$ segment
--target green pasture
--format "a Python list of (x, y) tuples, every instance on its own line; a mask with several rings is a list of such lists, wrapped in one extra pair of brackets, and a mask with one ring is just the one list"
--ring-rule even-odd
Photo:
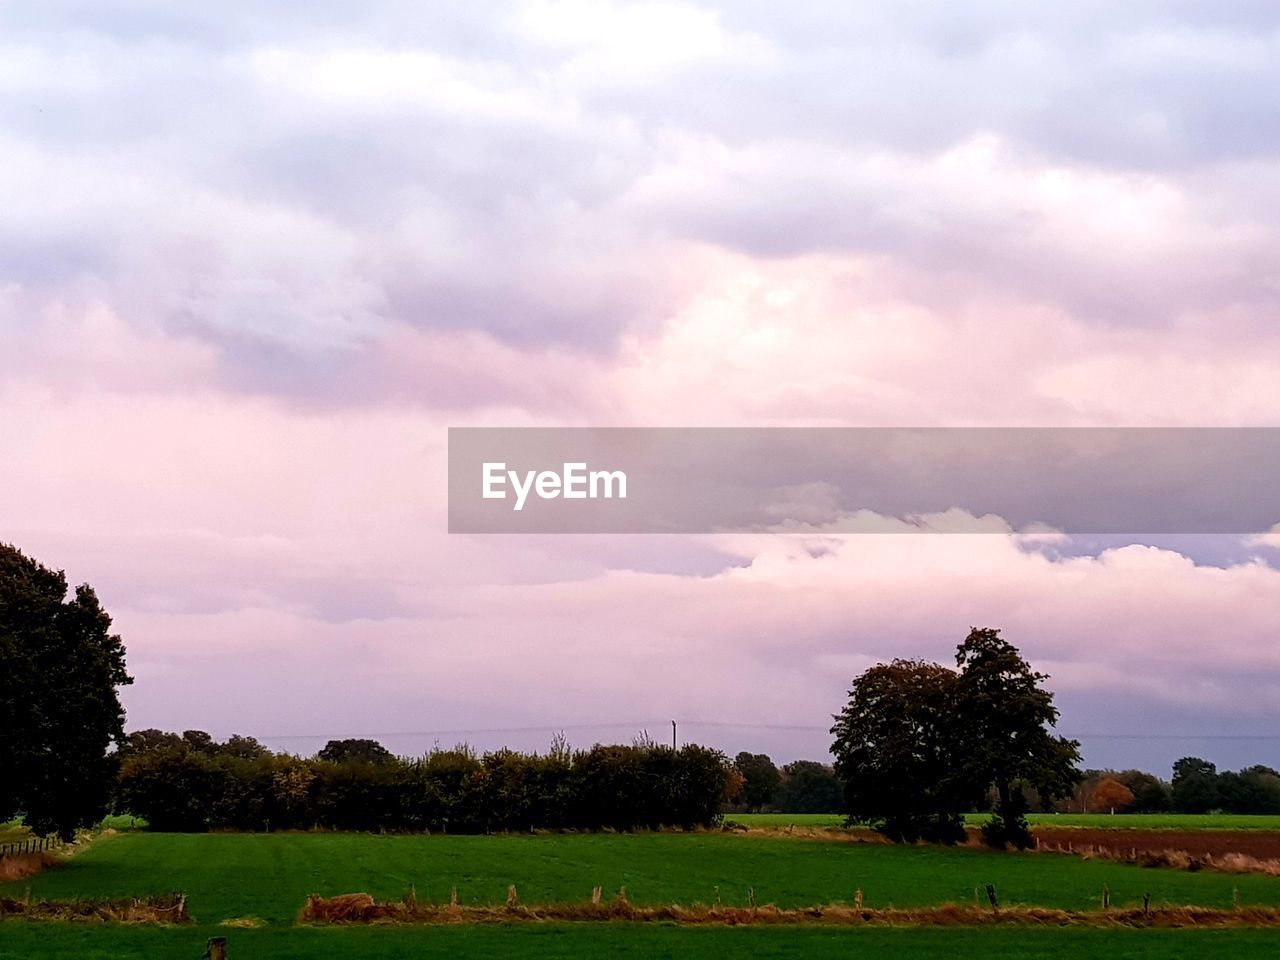
[(1244, 904), (1280, 905), (1280, 877), (1150, 869), (1056, 854), (1011, 854), (971, 848), (901, 847), (879, 844), (725, 833), (589, 834), (472, 836), (384, 836), (346, 833), (170, 834), (137, 831), (103, 837), (59, 867), (0, 888), (0, 895), (19, 896), (29, 887), (33, 897), (50, 899), (136, 896), (184, 891), (193, 917), (203, 923), (254, 916), (274, 924), (291, 923), (309, 893), (328, 895), (364, 891), (378, 898), (400, 898), (412, 883), (420, 900), (446, 901), (455, 885), (463, 903), (503, 903), (513, 882), (523, 903), (586, 900), (597, 883), (611, 896), (624, 885), (633, 904), (712, 903), (718, 894), (727, 904), (745, 904), (752, 888), (757, 902), (787, 907), (849, 901), (861, 887), (867, 907), (904, 907), (973, 902), (976, 890), (994, 883), (1003, 903), (1082, 909), (1098, 907), (1105, 884), (1115, 905), (1136, 903), (1148, 892), (1155, 903), (1231, 906), (1235, 888)]
[(836, 928), (688, 927), (632, 924), (579, 924), (406, 928), (267, 928), (254, 930), (24, 923), (0, 921), (0, 960), (38, 960), (67, 957), (90, 960), (198, 960), (210, 935), (227, 935), (229, 960), (416, 960), (428, 957), (474, 960), (508, 957), (520, 960), (563, 960), (605, 956), (618, 960), (696, 960), (735, 957), (771, 960), (846, 960), (850, 957), (894, 957), (908, 960), (946, 960), (963, 955), (992, 960), (1072, 960), (1107, 956), (1108, 960), (1167, 960), (1171, 957), (1194, 957), (1198, 960), (1232, 960), (1273, 955), (1278, 935), (1267, 930), (1142, 930), (973, 928)]

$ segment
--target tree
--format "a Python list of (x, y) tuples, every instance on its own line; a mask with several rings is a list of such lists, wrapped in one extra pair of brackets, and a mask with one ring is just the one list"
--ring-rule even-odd
[(69, 840), (76, 828), (96, 821), (104, 814), (116, 762), (107, 749), (124, 741), (123, 714), (117, 688), (131, 682), (125, 667), (125, 651), (120, 637), (110, 633), (111, 620), (88, 583), (78, 586), (69, 600), (66, 576), (33, 560), (12, 545), (0, 544), (0, 728), (5, 734), (0, 740), (0, 820), (22, 813), (28, 826), (37, 833), (56, 833)]
[(233, 734), (218, 748), (221, 754), (242, 759), (255, 759), (264, 758), (272, 755), (270, 750), (253, 737)]
[(954, 700), (957, 678), (955, 672), (938, 664), (919, 661), (899, 660), (873, 666), (853, 681), (848, 704), (835, 719), (833, 753), (836, 759), (835, 771), (843, 782), (845, 808), (851, 823), (866, 823), (894, 840), (911, 842), (922, 838), (940, 842), (954, 842), (965, 837), (961, 812), (982, 789), (955, 777), (959, 752)]
[(930, 839), (951, 842), (964, 837), (960, 812), (971, 807), (992, 788), (997, 798), (993, 817), (984, 828), (984, 837), (994, 846), (1033, 844), (1025, 816), (1030, 790), (1043, 805), (1070, 795), (1078, 779), (1079, 743), (1053, 735), (1050, 730), (1058, 716), (1051, 694), (1039, 685), (1048, 677), (1034, 672), (997, 630), (975, 628), (957, 649), (957, 671), (932, 663), (899, 660), (874, 666), (854, 681), (846, 708), (835, 718), (833, 750), (851, 821), (869, 823), (896, 840)]
[(1219, 802), (1219, 780), (1215, 764), (1197, 757), (1186, 757), (1177, 761), (1173, 767), (1172, 790), (1172, 804), (1175, 811), (1187, 813), (1205, 813), (1217, 807)]
[(1104, 777), (1095, 785), (1090, 798), (1090, 802), (1093, 809), (1101, 812), (1105, 811), (1113, 813), (1125, 810), (1134, 802), (1134, 795), (1131, 790), (1118, 780), (1112, 777)]
[(1280, 775), (1272, 768), (1260, 765), (1243, 769), (1237, 773), (1222, 773), (1218, 779), (1218, 790), (1221, 808), (1230, 813), (1257, 814), (1280, 814)]
[(841, 784), (834, 771), (830, 766), (815, 761), (799, 760), (785, 765), (778, 800), (779, 810), (790, 813), (830, 813), (840, 811), (842, 805)]
[(393, 759), (393, 755), (377, 741), (370, 739), (356, 739), (330, 740), (318, 753), (318, 759), (336, 763), (383, 763)]
[(1171, 801), (1169, 785), (1153, 775), (1137, 770), (1126, 770), (1115, 775), (1115, 779), (1130, 790), (1134, 798), (1129, 807), (1129, 812), (1138, 813), (1161, 812), (1169, 810)]
[(1079, 742), (1054, 735), (1050, 730), (1059, 717), (1051, 693), (1041, 687), (1047, 675), (1033, 671), (1014, 646), (1001, 638), (997, 629), (973, 628), (957, 650), (956, 661), (959, 670), (955, 706), (957, 723), (963, 727), (965, 748), (960, 752), (962, 776), (971, 782), (993, 786), (999, 798), (992, 817), (983, 830), (987, 843), (1000, 847), (1010, 843), (1021, 849), (1034, 845), (1025, 816), (1028, 806), (1024, 788), (1034, 788), (1044, 803), (1070, 794), (1079, 777), (1076, 765), (1080, 761)]
[(782, 781), (782, 775), (769, 756), (762, 754), (752, 754), (744, 751), (739, 753), (734, 760), (734, 765), (743, 778), (743, 783), (738, 795), (740, 802), (750, 810), (757, 811), (774, 801)]

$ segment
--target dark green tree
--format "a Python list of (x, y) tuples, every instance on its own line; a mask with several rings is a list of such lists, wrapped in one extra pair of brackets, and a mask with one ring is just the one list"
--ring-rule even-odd
[(233, 734), (223, 743), (219, 745), (219, 751), (222, 755), (244, 759), (258, 759), (273, 755), (270, 750), (253, 737)]
[(1001, 638), (997, 629), (973, 628), (957, 649), (956, 662), (959, 669), (954, 704), (956, 729), (962, 732), (963, 749), (957, 755), (959, 776), (965, 781), (994, 788), (998, 799), (992, 818), (984, 828), (984, 836), (993, 847), (1011, 844), (1021, 849), (1034, 845), (1025, 816), (1028, 806), (1025, 788), (1035, 790), (1043, 803), (1070, 795), (1078, 779), (1079, 743), (1051, 733), (1059, 715), (1050, 692), (1041, 686), (1048, 676), (1034, 671), (1015, 647)]
[(110, 632), (111, 620), (89, 585), (78, 586), (69, 600), (65, 575), (44, 566), (10, 545), (0, 543), (0, 732), (0, 820), (20, 813), (35, 833), (55, 833), (69, 839), (77, 827), (89, 825), (104, 814), (116, 760), (108, 751), (112, 744), (122, 744), (124, 712), (118, 697), (118, 687), (132, 682), (125, 669), (125, 653), (120, 637)]
[(743, 778), (743, 784), (739, 797), (740, 803), (752, 811), (758, 811), (775, 800), (782, 781), (782, 774), (769, 756), (762, 754), (753, 754), (744, 751), (735, 756), (734, 765)]
[(1172, 802), (1174, 810), (1185, 813), (1205, 813), (1217, 808), (1220, 800), (1218, 771), (1215, 764), (1197, 757), (1184, 757), (1174, 764), (1172, 782)]
[(1042, 806), (1069, 795), (1078, 780), (1078, 743), (1052, 734), (1058, 715), (1050, 693), (1040, 686), (1047, 676), (1034, 672), (1013, 646), (1001, 639), (997, 630), (975, 628), (957, 649), (957, 671), (932, 663), (899, 660), (874, 666), (854, 680), (848, 704), (835, 719), (833, 749), (851, 821), (869, 823), (895, 840), (923, 839), (950, 842), (963, 838), (961, 811), (973, 808), (990, 789), (997, 797), (993, 818), (983, 830), (989, 844), (1027, 846), (1033, 843), (1025, 818), (1029, 791)]
[(797, 760), (783, 766), (783, 776), (777, 800), (778, 807), (783, 813), (829, 813), (840, 812), (843, 806), (841, 783), (831, 766), (810, 760)]
[(330, 740), (318, 753), (318, 759), (336, 763), (382, 763), (393, 759), (392, 753), (375, 740), (352, 738), (353, 739)]
[(918, 839), (952, 843), (964, 838), (962, 812), (982, 790), (956, 777), (958, 748), (954, 705), (956, 673), (936, 663), (904, 660), (872, 666), (853, 681), (848, 704), (835, 719), (833, 753), (836, 759), (835, 771), (843, 785), (844, 807), (851, 823), (866, 823), (896, 841), (913, 842)]

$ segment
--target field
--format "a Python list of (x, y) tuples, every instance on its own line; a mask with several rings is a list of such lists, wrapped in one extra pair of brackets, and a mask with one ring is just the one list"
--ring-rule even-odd
[[(294, 918), (307, 895), (365, 891), (379, 898), (400, 898), (413, 883), (419, 901), (447, 901), (455, 885), (462, 903), (502, 904), (513, 882), (522, 902), (586, 901), (596, 883), (611, 897), (623, 885), (632, 904), (712, 903), (718, 894), (726, 904), (744, 905), (752, 888), (757, 902), (787, 907), (851, 901), (860, 887), (869, 908), (973, 903), (980, 888), (994, 883), (1003, 903), (1096, 910), (1105, 884), (1115, 906), (1137, 903), (1148, 892), (1153, 903), (1231, 907), (1235, 896), (1245, 905), (1280, 906), (1280, 879), (1265, 876), (1149, 869), (1053, 854), (1001, 854), (978, 849), (903, 847), (772, 834), (707, 833), (523, 835), (483, 837), (307, 833), (190, 835), (128, 831), (102, 837), (61, 866), (0, 889), (0, 895), (53, 899), (133, 896), (185, 890), (196, 925), (188, 929), (0, 921), (0, 958), (198, 956), (208, 935), (228, 935), (235, 957), (480, 956), (719, 956), (735, 950), (745, 956), (798, 957), (846, 956), (852, 942), (872, 955), (893, 949), (906, 957), (941, 957), (979, 948), (985, 957), (1076, 957), (1103, 951), (1115, 957), (1248, 956), (1280, 941), (1280, 932), (1261, 930), (928, 929), (698, 928), (617, 923), (405, 928), (299, 928)], [(247, 917), (263, 921), (260, 929), (227, 929), (218, 923)]]
[(1278, 935), (1266, 930), (963, 929), (695, 928), (664, 926), (573, 925), (405, 928), (317, 928), (237, 930), (41, 925), (9, 921), (0, 925), (0, 960), (74, 956), (78, 960), (197, 960), (209, 935), (227, 934), (230, 960), (417, 960), (421, 958), (543, 960), (609, 957), (619, 960), (710, 960), (730, 956), (771, 960), (843, 960), (851, 956), (946, 960), (967, 954), (989, 960), (1073, 960), (1102, 956), (1118, 960), (1161, 960), (1192, 955), (1199, 960), (1232, 960), (1273, 955)]
[(1116, 905), (1136, 902), (1148, 891), (1156, 903), (1231, 906), (1234, 889), (1250, 905), (1280, 905), (1280, 878), (1149, 869), (1053, 854), (1011, 855), (978, 850), (824, 842), (781, 836), (738, 836), (730, 834), (618, 834), (475, 836), (381, 836), (362, 834), (301, 833), (192, 835), (131, 832), (101, 839), (65, 865), (27, 880), (35, 898), (114, 897), (186, 891), (191, 914), (206, 923), (252, 915), (276, 923), (292, 921), (309, 892), (327, 896), (363, 890), (379, 898), (399, 898), (414, 883), (419, 900), (447, 900), (455, 884), (462, 903), (503, 903), (512, 882), (523, 902), (586, 901), (597, 883), (611, 895), (625, 884), (629, 899), (636, 904), (712, 903), (718, 892), (725, 903), (745, 904), (751, 887), (758, 902), (790, 907), (851, 900), (861, 886), (867, 906), (924, 906), (946, 902), (973, 903), (975, 888), (994, 883), (1004, 902), (1082, 910), (1098, 905), (1105, 883)]

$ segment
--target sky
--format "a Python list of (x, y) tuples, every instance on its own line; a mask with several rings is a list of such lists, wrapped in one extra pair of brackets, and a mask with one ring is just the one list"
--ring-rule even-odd
[(826, 757), (829, 725), (856, 673), (893, 656), (948, 660), (971, 626), (996, 626), (1043, 672), (1089, 765), (1167, 769), (1188, 753), (1231, 767), (1280, 761), (1280, 536), (1027, 539), (1013, 535), (810, 535), (472, 536), (446, 533), (446, 430), (452, 426), (1280, 426), (1280, 113), (1280, 7), (1268, 2), (890, 3), (387, 3), (185, 4), (111, 1), (0, 6), (0, 535), (98, 592), (129, 649), (128, 726), (244, 733), (307, 754), (331, 736), (372, 735), (407, 753), (441, 742), (542, 747), (561, 729), (573, 744), (677, 735), (785, 759)]

